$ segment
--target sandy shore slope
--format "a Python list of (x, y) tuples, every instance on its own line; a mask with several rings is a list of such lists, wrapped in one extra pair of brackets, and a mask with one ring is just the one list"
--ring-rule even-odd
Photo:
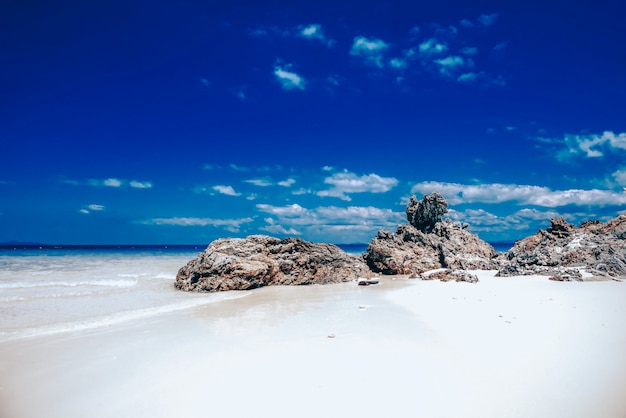
[(136, 319), (97, 328), (0, 342), (0, 416), (4, 418), (44, 417), (240, 417), (261, 416), (284, 417), (626, 417), (626, 282), (556, 283), (543, 277), (493, 278), (493, 272), (473, 272), (479, 275), (479, 284), (383, 278), (378, 286), (360, 287), (353, 283), (322, 286), (260, 288), (243, 297)]

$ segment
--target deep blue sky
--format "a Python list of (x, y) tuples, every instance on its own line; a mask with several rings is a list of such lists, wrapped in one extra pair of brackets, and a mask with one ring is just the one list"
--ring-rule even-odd
[(450, 201), (450, 217), (470, 223), (472, 231), (490, 241), (518, 239), (548, 226), (550, 217), (565, 216), (570, 222), (613, 217), (626, 210), (626, 37), (623, 25), (626, 8), (618, 1), (432, 1), (182, 2), (112, 1), (12, 1), (1, 5), (0, 96), (0, 242), (11, 240), (77, 244), (148, 243), (207, 243), (215, 238), (262, 233), (335, 243), (368, 242), (381, 227), (392, 231), (405, 219), (404, 210), (408, 197), (438, 190)]

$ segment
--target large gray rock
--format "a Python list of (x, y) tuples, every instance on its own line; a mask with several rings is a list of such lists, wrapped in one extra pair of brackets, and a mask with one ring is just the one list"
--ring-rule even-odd
[(230, 290), (245, 290), (271, 285), (300, 285), (333, 283), (350, 281), (366, 275), (368, 271), (366, 264), (359, 258), (346, 253), (335, 245), (327, 244), (315, 244), (296, 238), (280, 239), (262, 235), (255, 235), (245, 238), (219, 239), (211, 243), (206, 250), (179, 270), (176, 278), (175, 287), (182, 290), (211, 292)]
[(597, 277), (612, 278), (621, 278), (626, 277), (626, 215), (621, 215), (605, 223), (597, 221), (587, 221), (577, 228), (573, 225), (568, 223), (563, 218), (551, 219), (551, 226), (545, 230), (541, 230), (536, 234), (519, 241), (506, 253), (501, 267), (497, 275), (502, 277), (518, 275), (529, 275), (538, 274), (551, 276), (555, 280), (579, 280), (583, 271)]
[(419, 202), (413, 196), (407, 207), (407, 218), (411, 224), (401, 224), (395, 234), (384, 230), (379, 231), (377, 235), (370, 243), (363, 257), (372, 271), (388, 275), (405, 274), (418, 274), (425, 271), (439, 268), (458, 269), (498, 269), (498, 264), (495, 258), (496, 253), (494, 247), (468, 231), (468, 226), (448, 219), (441, 221), (441, 217), (447, 210), (447, 203), (441, 195), (436, 192)]

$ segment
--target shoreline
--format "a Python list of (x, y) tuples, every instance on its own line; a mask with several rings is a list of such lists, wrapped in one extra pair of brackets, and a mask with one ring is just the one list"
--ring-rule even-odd
[(378, 286), (357, 286), (355, 282), (325, 285), (264, 287), (249, 292), (245, 297), (215, 302), (79, 331), (0, 342), (0, 412), (3, 417), (131, 416), (144, 417), (185, 415), (189, 417), (214, 416), (241, 417), (261, 412), (279, 417), (337, 415), (415, 417), (510, 417), (517, 416), (620, 417), (626, 415), (626, 401), (622, 395), (626, 382), (626, 305), (626, 284), (615, 282), (552, 282), (543, 277), (494, 278), (494, 272), (472, 271), (480, 276), (480, 283), (425, 281), (383, 275)]

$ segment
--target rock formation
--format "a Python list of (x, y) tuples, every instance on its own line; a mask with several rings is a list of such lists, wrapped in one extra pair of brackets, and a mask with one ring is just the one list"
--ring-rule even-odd
[(436, 224), (436, 223), (441, 221), (443, 217), (447, 212), (447, 202), (443, 196), (437, 192), (434, 192), (430, 195), (425, 195), (422, 201), (418, 201), (415, 196), (411, 196), (410, 201), (407, 206), (406, 211), (407, 218), (410, 224), (419, 230), (426, 233), (431, 232)]
[(363, 257), (372, 271), (388, 275), (403, 274), (418, 274), (425, 271), (439, 268), (462, 269), (497, 269), (498, 264), (494, 258), (496, 252), (492, 246), (469, 232), (468, 225), (441, 219), (447, 211), (447, 202), (439, 193), (435, 192), (430, 195), (426, 195), (421, 202), (412, 196), (406, 210), (409, 223), (400, 225), (395, 234), (384, 230), (379, 231), (377, 235), (370, 243)]
[(179, 270), (176, 278), (175, 287), (183, 290), (208, 292), (230, 290), (245, 290), (271, 285), (299, 285), (332, 283), (350, 281), (368, 274), (367, 265), (359, 258), (346, 253), (335, 245), (327, 244), (315, 244), (296, 238), (280, 239), (262, 235), (254, 235), (246, 238), (219, 239), (211, 243), (204, 252)]
[(551, 219), (551, 226), (545, 230), (541, 230), (536, 234), (516, 242), (512, 249), (507, 252), (497, 275), (501, 277), (519, 275), (530, 275), (534, 274), (549, 275), (550, 279), (563, 281), (576, 280), (583, 280), (582, 272), (586, 272), (596, 277), (613, 278), (626, 278), (626, 215), (622, 215), (605, 223), (597, 221), (587, 221), (577, 228), (573, 225), (566, 222), (564, 218)]

